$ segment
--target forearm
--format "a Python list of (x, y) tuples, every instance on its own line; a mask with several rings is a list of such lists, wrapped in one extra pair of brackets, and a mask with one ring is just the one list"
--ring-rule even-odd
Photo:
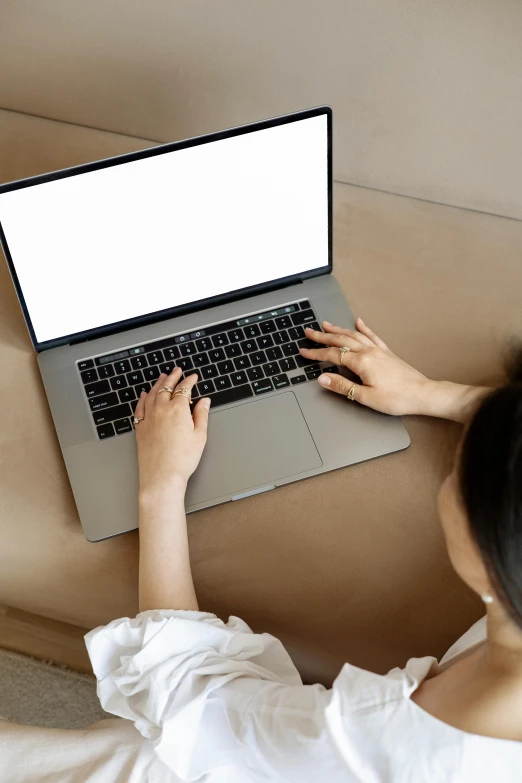
[(459, 384), (446, 381), (428, 381), (423, 390), (419, 402), (419, 408), (416, 413), (424, 415), (448, 419), (465, 424), (470, 421), (480, 403), (493, 389), (488, 387), (479, 387)]
[(139, 497), (139, 526), (140, 544), (139, 567), (139, 612), (151, 609), (170, 609), (199, 610), (191, 574), (184, 500), (185, 488), (180, 481), (178, 486), (170, 487), (168, 491), (157, 496)]

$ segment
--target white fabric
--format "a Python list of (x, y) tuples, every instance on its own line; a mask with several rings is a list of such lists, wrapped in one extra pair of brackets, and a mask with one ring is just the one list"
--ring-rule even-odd
[[(132, 619), (119, 619), (86, 635), (86, 641), (97, 678), (99, 695), (104, 709), (129, 720), (101, 721), (89, 730), (68, 732), (4, 725), (0, 734), (0, 780), (15, 783), (32, 781), (62, 783), (156, 783), (199, 780), (208, 783), (312, 782), (345, 783), (481, 783), (497, 780), (507, 783), (519, 782), (522, 765), (522, 744), (468, 734), (445, 724), (422, 710), (409, 697), (427, 675), (440, 669), (434, 657), (410, 659), (404, 669), (394, 669), (383, 677), (345, 664), (330, 691), (318, 685), (304, 686), (281, 642), (267, 634), (253, 634), (246, 624), (233, 616), (226, 625), (212, 614), (178, 611), (148, 611)], [(485, 622), (481, 620), (442, 658), (441, 667), (485, 641)]]

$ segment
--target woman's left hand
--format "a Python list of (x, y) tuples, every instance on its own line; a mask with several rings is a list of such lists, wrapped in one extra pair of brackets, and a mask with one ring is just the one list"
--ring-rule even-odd
[(204, 398), (198, 401), (192, 414), (190, 404), (187, 398), (181, 395), (172, 397), (168, 391), (159, 393), (161, 389), (167, 386), (174, 390), (185, 388), (191, 390), (198, 379), (197, 374), (191, 375), (180, 382), (182, 372), (180, 368), (175, 368), (169, 376), (162, 374), (148, 394), (143, 391), (136, 407), (135, 416), (144, 419), (135, 425), (138, 454), (140, 485), (140, 498), (156, 498), (185, 488), (188, 480), (199, 464), (206, 441), (210, 400)]

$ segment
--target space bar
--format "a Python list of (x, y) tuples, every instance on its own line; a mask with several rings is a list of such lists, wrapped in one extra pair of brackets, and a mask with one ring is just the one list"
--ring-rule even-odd
[(253, 392), (249, 384), (231, 388), (223, 391), (208, 395), (211, 401), (211, 408), (245, 399), (253, 396)]

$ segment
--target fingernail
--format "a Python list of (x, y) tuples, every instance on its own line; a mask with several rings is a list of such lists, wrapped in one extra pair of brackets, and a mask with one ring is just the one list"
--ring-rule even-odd
[(146, 396), (146, 392), (143, 389), (140, 394), (140, 400), (145, 394)]
[(211, 400), (207, 398), (202, 400), (202, 407), (203, 407), (208, 410), (209, 409), (211, 404)]
[(358, 317), (358, 319), (360, 322), (361, 323), (364, 325), (364, 322), (361, 317)]
[(323, 324), (327, 326), (331, 326), (332, 324), (329, 322), (325, 320), (324, 319)]
[(330, 386), (331, 384), (331, 379), (328, 375), (324, 374), (323, 374), (319, 376), (318, 381), (322, 386)]

